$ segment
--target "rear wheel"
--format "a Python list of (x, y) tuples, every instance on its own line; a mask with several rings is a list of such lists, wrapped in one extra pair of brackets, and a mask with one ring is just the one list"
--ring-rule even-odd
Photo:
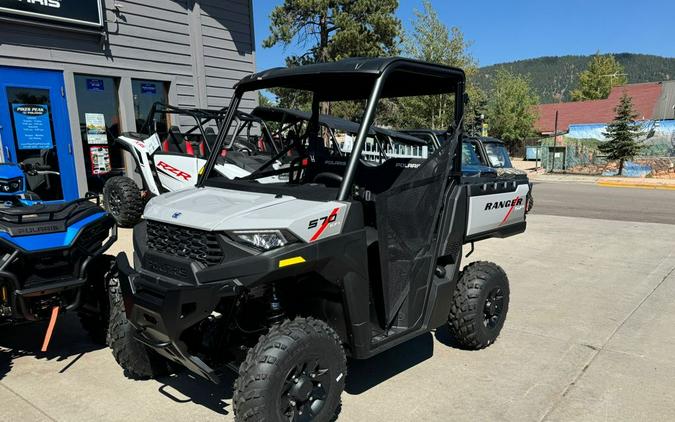
[(532, 196), (531, 193), (528, 193), (527, 197), (526, 210), (527, 213), (531, 212), (532, 209), (534, 205), (534, 201)]
[(118, 274), (115, 267), (109, 274), (108, 282), (110, 305), (110, 314), (109, 343), (114, 357), (129, 378), (142, 379), (154, 378), (169, 374), (170, 370), (168, 361), (164, 358), (138, 341), (134, 337), (134, 329), (127, 319), (120, 287)]
[(144, 206), (144, 202), (140, 190), (132, 179), (123, 176), (111, 177), (105, 184), (103, 191), (103, 203), (104, 207), (114, 218), (120, 227), (132, 227), (140, 222)]
[(84, 301), (82, 306), (78, 311), (78, 313), (82, 326), (96, 343), (103, 344), (107, 344), (108, 340), (108, 332), (110, 316), (110, 304), (107, 291), (107, 280), (114, 261), (114, 257), (107, 255), (98, 256), (89, 266), (87, 274), (87, 283), (83, 288)]
[(345, 385), (346, 369), (346, 358), (340, 339), (336, 332), (324, 322), (310, 318), (297, 318), (292, 321), (288, 320), (272, 328), (267, 335), (261, 337), (257, 345), (249, 351), (246, 359), (239, 368), (239, 376), (234, 385), (234, 406), (235, 420), (249, 422), (287, 420), (291, 421), (308, 420), (328, 421), (335, 419), (340, 408), (340, 397)]
[(470, 264), (465, 267), (461, 274), (456, 287), (449, 317), (449, 324), (452, 334), (461, 345), (469, 349), (482, 349), (493, 343), (497, 338), (503, 326), (508, 311), (509, 299), (509, 284), (507, 276), (502, 268), (491, 262), (478, 261)]

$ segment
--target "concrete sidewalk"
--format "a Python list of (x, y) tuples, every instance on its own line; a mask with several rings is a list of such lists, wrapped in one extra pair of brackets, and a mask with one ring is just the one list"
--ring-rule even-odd
[[(351, 361), (340, 421), (594, 421), (675, 420), (672, 393), (675, 389), (675, 244), (675, 225), (627, 222), (531, 214), (525, 235), (476, 243), (476, 252), (468, 261), (482, 259), (497, 262), (505, 268), (511, 283), (511, 301), (504, 331), (496, 343), (483, 351), (466, 351), (455, 348), (446, 328), (427, 334), (367, 361)], [(80, 328), (76, 317), (71, 315), (58, 323), (49, 354), (36, 354), (44, 329), (43, 324), (0, 329), (0, 400), (3, 404), (0, 421), (121, 421), (125, 420), (206, 421), (232, 421), (231, 386), (234, 376), (218, 387), (185, 372), (157, 380), (133, 381), (125, 378), (108, 350), (91, 344)], [(130, 250), (129, 231), (123, 230), (119, 248)]]

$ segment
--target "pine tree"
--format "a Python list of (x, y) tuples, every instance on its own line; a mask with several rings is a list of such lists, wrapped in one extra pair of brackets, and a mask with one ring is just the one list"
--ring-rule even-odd
[(618, 176), (622, 175), (625, 161), (633, 158), (641, 152), (643, 146), (638, 139), (644, 135), (640, 125), (635, 119), (639, 116), (633, 107), (632, 99), (625, 91), (614, 111), (616, 112), (614, 121), (607, 126), (607, 130), (602, 134), (607, 138), (606, 142), (599, 144), (598, 148), (602, 153), (607, 154), (607, 160), (619, 160), (619, 169)]
[[(275, 7), (270, 14), (270, 34), (263, 42), (263, 48), (269, 48), (279, 45), (285, 48), (293, 44), (303, 50), (303, 54), (286, 57), (286, 66), (291, 66), (334, 61), (350, 57), (370, 57), (397, 55), (402, 30), (400, 21), (394, 13), (398, 7), (398, 0), (284, 0), (281, 4)], [(279, 106), (294, 108), (307, 108), (311, 100), (307, 94), (296, 90), (275, 89), (271, 91), (278, 97)], [(322, 112), (328, 113), (330, 109), (329, 103), (322, 103)]]

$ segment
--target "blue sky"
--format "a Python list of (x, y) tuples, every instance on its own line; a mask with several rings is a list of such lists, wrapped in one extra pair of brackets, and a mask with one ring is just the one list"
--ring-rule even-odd
[[(675, 0), (643, 0), (638, 2), (622, 0), (562, 0), (557, 2), (544, 0), (492, 0), (476, 1), (432, 0), (432, 4), (445, 24), (449, 26), (458, 26), (473, 43), (471, 52), (481, 66), (535, 57), (575, 54), (592, 54), (599, 50), (604, 53), (632, 52), (675, 57)], [(269, 12), (282, 0), (253, 0), (256, 42), (257, 46), (256, 60), (258, 69), (284, 65), (284, 57), (294, 52), (292, 46), (285, 51), (281, 48), (262, 49), (262, 41), (269, 33)], [(422, 9), (422, 0), (399, 0), (398, 15), (407, 30), (416, 10)]]

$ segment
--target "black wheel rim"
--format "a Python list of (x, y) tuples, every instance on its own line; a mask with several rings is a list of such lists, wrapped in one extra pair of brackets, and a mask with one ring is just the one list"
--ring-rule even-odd
[(108, 208), (109, 206), (109, 212), (114, 216), (118, 216), (120, 211), (120, 207), (122, 200), (120, 195), (117, 191), (116, 189), (111, 189), (109, 193), (110, 194)]
[(289, 372), (284, 382), (280, 397), (279, 406), (280, 411), (285, 420), (292, 421), (309, 421), (314, 419), (324, 408), (328, 399), (331, 379), (327, 363), (320, 358), (314, 358), (299, 363)]
[(504, 302), (504, 294), (501, 288), (495, 287), (489, 292), (485, 301), (484, 312), (484, 325), (490, 329), (495, 328), (498, 324), (503, 314)]

